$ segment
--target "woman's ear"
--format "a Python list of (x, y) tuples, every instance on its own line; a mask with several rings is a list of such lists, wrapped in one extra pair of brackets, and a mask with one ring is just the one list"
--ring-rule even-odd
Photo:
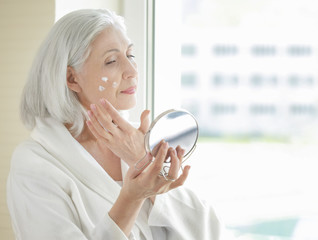
[(74, 69), (75, 68), (73, 68), (69, 66), (67, 68), (67, 74), (66, 78), (67, 80), (67, 84), (68, 88), (75, 92), (79, 93), (80, 91), (81, 93), (81, 87), (78, 82), (78, 79), (77, 74)]

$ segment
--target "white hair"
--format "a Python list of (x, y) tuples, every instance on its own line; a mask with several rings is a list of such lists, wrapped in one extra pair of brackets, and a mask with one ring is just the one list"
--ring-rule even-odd
[(127, 32), (124, 23), (123, 18), (108, 10), (96, 9), (85, 9), (72, 12), (66, 15), (56, 22), (41, 46), (35, 58), (22, 94), (20, 112), (22, 121), (27, 128), (33, 129), (36, 123), (36, 118), (41, 118), (52, 117), (64, 124), (72, 124), (70, 131), (77, 137), (83, 130), (85, 120), (87, 117), (86, 111), (79, 101), (76, 93), (69, 89), (67, 85), (67, 66), (73, 67), (76, 71), (80, 70), (90, 53), (90, 45), (105, 28), (112, 27), (116, 27), (125, 33)]

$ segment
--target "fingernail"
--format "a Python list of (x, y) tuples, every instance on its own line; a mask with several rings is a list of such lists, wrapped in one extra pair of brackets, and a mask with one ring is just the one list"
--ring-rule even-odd
[(90, 117), (94, 116), (93, 115), (93, 114), (89, 109), (88, 112), (87, 112)]
[(176, 156), (176, 150), (174, 148), (172, 151), (172, 154)]
[(91, 104), (90, 107), (94, 112), (96, 109), (96, 108), (95, 104)]
[(105, 105), (106, 104), (105, 99), (101, 98), (103, 99), (100, 99), (100, 103), (103, 105)]

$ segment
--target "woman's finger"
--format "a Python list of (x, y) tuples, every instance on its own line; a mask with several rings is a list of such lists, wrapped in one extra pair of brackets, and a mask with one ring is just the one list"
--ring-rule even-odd
[(172, 189), (182, 186), (186, 180), (189, 174), (190, 167), (188, 164), (184, 169), (182, 173), (177, 180), (171, 183), (170, 188), (171, 189)]
[(154, 162), (153, 163), (151, 167), (151, 174), (155, 175), (153, 176), (158, 176), (160, 173), (162, 169), (165, 158), (167, 154), (168, 148), (168, 144), (169, 143), (163, 142), (160, 147)]
[(144, 112), (142, 113), (140, 118), (141, 122), (139, 129), (143, 134), (146, 134), (147, 130), (148, 131), (150, 123), (149, 116), (150, 111), (148, 110), (144, 110), (146, 111), (142, 111)]
[(164, 142), (164, 140), (162, 140), (152, 149), (151, 154), (155, 157), (156, 157), (159, 150), (161, 146)]
[(101, 104), (106, 111), (109, 115), (114, 123), (121, 129), (124, 131), (129, 131), (132, 127), (126, 120), (122, 118), (116, 109), (105, 99), (101, 99)]
[(107, 121), (112, 122), (112, 118), (111, 117), (105, 109), (103, 105), (103, 101), (104, 103), (103, 99), (100, 99), (98, 106), (99, 106), (99, 109), (102, 113), (106, 119)]
[(177, 154), (178, 158), (182, 164), (182, 162), (184, 157), (185, 150), (178, 145), (176, 149)]
[(116, 124), (115, 126), (109, 116), (107, 118), (107, 114), (103, 113), (101, 109), (101, 108), (94, 104), (91, 104), (90, 107), (94, 115), (97, 120), (98, 123), (105, 129), (106, 129), (113, 134), (115, 134), (117, 130), (118, 130)]
[(88, 111), (88, 114), (90, 118), (89, 122), (88, 120), (89, 125), (88, 125), (90, 130), (91, 130), (95, 137), (98, 138), (102, 137), (108, 140), (110, 140), (112, 136), (110, 132), (104, 129), (100, 124), (94, 115), (92, 111)]
[(169, 179), (176, 180), (178, 177), (178, 173), (181, 165), (179, 159), (178, 159), (176, 151), (173, 148), (170, 152), (170, 157), (171, 161), (170, 162), (170, 166), (167, 178)]
[(97, 132), (95, 128), (90, 120), (87, 120), (86, 123), (89, 129), (97, 140), (99, 138), (101, 137), (98, 132)]

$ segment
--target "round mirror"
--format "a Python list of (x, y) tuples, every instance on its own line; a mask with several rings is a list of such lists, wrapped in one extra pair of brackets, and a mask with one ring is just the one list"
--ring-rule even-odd
[(178, 145), (185, 150), (184, 159), (185, 161), (190, 154), (191, 154), (195, 147), (198, 137), (199, 131), (197, 122), (193, 115), (186, 111), (182, 110), (176, 110), (172, 109), (166, 111), (161, 114), (154, 120), (150, 126), (149, 130), (146, 135), (145, 140), (145, 146), (146, 150), (156, 156), (157, 145), (163, 140), (169, 144), (169, 146), (175, 149)]
[[(191, 155), (195, 148), (199, 133), (198, 124), (196, 120), (192, 114), (184, 110), (176, 110), (172, 109), (166, 111), (161, 114), (154, 120), (150, 126), (148, 131), (145, 136), (145, 147), (146, 151), (151, 153), (155, 157), (163, 139), (169, 146), (175, 149), (179, 146), (185, 150), (183, 162)], [(170, 163), (168, 155), (160, 174), (166, 178), (168, 174), (170, 167)], [(140, 170), (147, 166), (149, 162), (145, 161), (143, 158), (134, 165), (136, 169)]]

